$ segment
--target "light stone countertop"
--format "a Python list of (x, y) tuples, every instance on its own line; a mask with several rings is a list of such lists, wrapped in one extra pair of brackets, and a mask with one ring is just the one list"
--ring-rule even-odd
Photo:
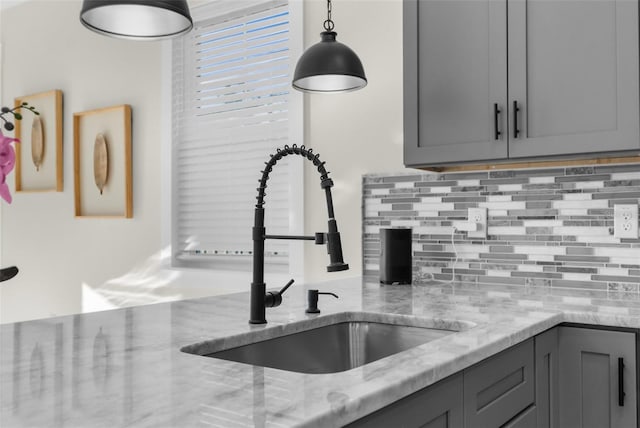
[[(562, 322), (640, 328), (640, 296), (635, 293), (592, 291), (497, 285), (493, 286), (468, 284), (447, 285), (428, 283), (410, 286), (385, 286), (355, 278), (305, 286), (295, 283), (286, 294), (282, 306), (267, 310), (267, 326), (248, 325), (249, 295), (245, 293), (129, 308), (119, 310), (0, 325), (0, 427), (113, 427), (117, 426), (156, 427), (302, 427), (336, 427), (349, 423)], [(226, 347), (241, 343), (243, 333), (253, 332), (265, 338), (277, 335), (289, 323), (321, 317), (338, 317), (360, 310), (383, 318), (389, 314), (400, 314), (438, 322), (461, 321), (466, 329), (355, 369), (333, 374), (306, 374), (259, 367), (188, 354), (180, 351), (183, 346), (223, 338)], [(320, 296), (320, 315), (304, 314), (307, 287), (337, 293), (341, 299)]]

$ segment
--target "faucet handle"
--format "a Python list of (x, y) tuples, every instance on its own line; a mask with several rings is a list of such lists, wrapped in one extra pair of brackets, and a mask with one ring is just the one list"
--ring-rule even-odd
[(294, 283), (294, 279), (291, 279), (280, 291), (272, 292), (267, 292), (265, 296), (265, 307), (275, 307), (279, 306), (282, 302), (282, 296), (287, 289)]
[(333, 293), (327, 292), (320, 292), (316, 289), (309, 289), (308, 292), (308, 308), (304, 311), (307, 313), (320, 313), (320, 310), (318, 308), (318, 299), (319, 295), (330, 295), (336, 298), (339, 298), (339, 296)]
[(277, 293), (281, 295), (294, 283), (294, 279), (292, 279)]

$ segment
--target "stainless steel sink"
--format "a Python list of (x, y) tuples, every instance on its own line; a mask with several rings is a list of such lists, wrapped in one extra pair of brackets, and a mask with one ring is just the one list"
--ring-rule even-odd
[(394, 317), (387, 316), (382, 321), (377, 314), (354, 316), (343, 317), (360, 319), (332, 320), (337, 322), (289, 334), (285, 333), (265, 340), (255, 340), (249, 344), (210, 352), (217, 346), (206, 346), (207, 342), (186, 347), (182, 351), (214, 358), (302, 373), (334, 373), (349, 370), (437, 339), (468, 327), (468, 323), (421, 320), (410, 323), (407, 316)]

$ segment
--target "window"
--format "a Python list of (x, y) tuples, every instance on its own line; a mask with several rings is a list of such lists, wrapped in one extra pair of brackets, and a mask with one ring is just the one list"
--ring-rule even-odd
[[(270, 154), (286, 144), (301, 144), (302, 126), (302, 97), (291, 88), (292, 70), (300, 51), (301, 31), (294, 35), (292, 12), (287, 1), (235, 1), (215, 1), (193, 10), (194, 30), (186, 36), (173, 42), (173, 75), (172, 222), (172, 240), (173, 262), (175, 266), (200, 266), (230, 269), (248, 269), (251, 263), (252, 247), (251, 231), (258, 184), (262, 169)], [(287, 158), (277, 165), (268, 182), (265, 223), (270, 234), (301, 233), (302, 177), (301, 160)], [(289, 269), (292, 257), (299, 257), (289, 241), (266, 241), (266, 264), (281, 270)]]

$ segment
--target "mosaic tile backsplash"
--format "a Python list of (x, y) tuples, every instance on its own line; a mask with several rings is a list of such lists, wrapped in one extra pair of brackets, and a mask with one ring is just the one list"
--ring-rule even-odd
[(455, 232), (454, 241), (458, 256), (455, 266), (455, 279), (480, 283), (547, 286), (640, 292), (640, 239), (615, 238), (613, 232), (613, 213), (615, 204), (640, 204), (640, 164), (622, 165), (451, 173), (407, 172), (395, 175), (368, 175), (363, 178), (363, 263), (365, 276), (379, 276), (380, 228), (411, 227), (413, 231), (413, 280), (434, 279), (447, 281), (451, 279), (455, 258), (451, 237), (453, 222), (467, 220), (467, 208), (485, 206), (488, 210), (488, 235), (486, 239), (468, 238), (465, 232)]

